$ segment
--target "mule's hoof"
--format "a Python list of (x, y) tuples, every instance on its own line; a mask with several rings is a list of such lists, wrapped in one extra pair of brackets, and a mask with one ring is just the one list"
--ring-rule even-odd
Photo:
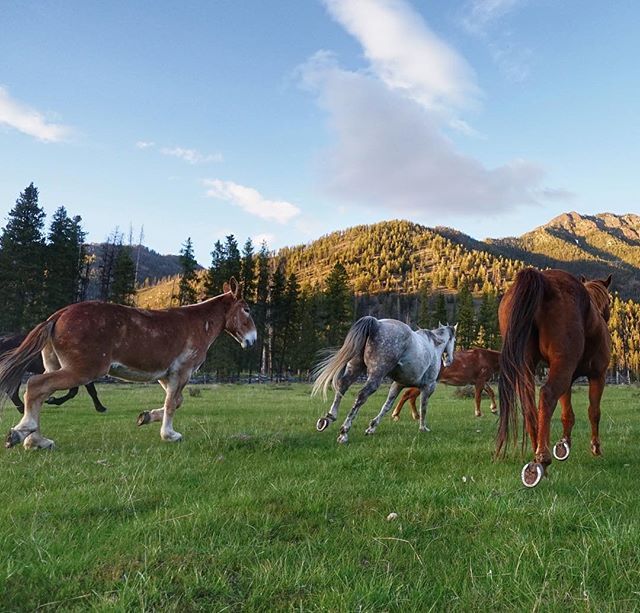
[(53, 440), (45, 438), (41, 436), (34, 432), (30, 434), (24, 439), (23, 444), (24, 448), (30, 450), (36, 450), (40, 449), (51, 450), (55, 448), (55, 444)]
[(561, 440), (554, 446), (553, 451), (553, 455), (555, 459), (560, 461), (564, 461), (568, 458), (570, 451), (570, 446), (566, 440)]
[(521, 479), (524, 486), (530, 488), (536, 487), (544, 475), (544, 469), (542, 465), (534, 462), (530, 462), (524, 466), (521, 472)]
[(320, 417), (317, 421), (316, 426), (317, 432), (321, 432), (325, 430), (329, 427), (332, 422), (326, 417)]
[(21, 443), (24, 439), (25, 435), (21, 434), (19, 430), (14, 429), (10, 429), (10, 430), (6, 437), (5, 442), (5, 448), (11, 448)]
[(340, 434), (337, 438), (337, 442), (340, 444), (346, 444), (348, 441), (348, 435), (344, 434)]
[(174, 432), (166, 433), (161, 433), (161, 437), (163, 441), (168, 442), (174, 443), (178, 442), (182, 442), (183, 438), (181, 434), (177, 432), (173, 431)]
[(151, 416), (149, 411), (144, 411), (139, 414), (139, 415), (137, 419), (137, 425), (140, 426), (148, 424), (151, 420)]

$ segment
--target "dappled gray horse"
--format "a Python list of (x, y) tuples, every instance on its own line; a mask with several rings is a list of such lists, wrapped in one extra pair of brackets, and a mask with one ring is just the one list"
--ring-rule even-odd
[(357, 378), (366, 371), (367, 378), (341, 428), (337, 441), (341, 443), (347, 443), (349, 430), (361, 406), (377, 390), (385, 376), (389, 376), (393, 381), (387, 398), (380, 412), (370, 423), (365, 434), (373, 434), (381, 420), (391, 407), (399, 394), (404, 387), (418, 387), (422, 391), (419, 430), (427, 433), (426, 417), (428, 401), (434, 390), (444, 354), (448, 357), (445, 367), (453, 361), (456, 326), (442, 325), (432, 330), (421, 329), (414, 331), (405, 323), (392, 319), (378, 319), (368, 316), (360, 319), (351, 328), (341, 348), (319, 364), (316, 371), (317, 377), (312, 392), (312, 396), (322, 390), (325, 398), (329, 384), (335, 391), (335, 397), (329, 412), (317, 420), (316, 429), (321, 432), (337, 419), (338, 410), (342, 397)]

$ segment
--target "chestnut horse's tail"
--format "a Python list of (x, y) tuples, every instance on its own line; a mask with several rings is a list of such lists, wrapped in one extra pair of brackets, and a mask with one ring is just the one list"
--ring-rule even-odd
[(46, 321), (36, 326), (26, 337), (19, 346), (0, 357), (0, 391), (4, 392), (0, 397), (0, 405), (4, 404), (6, 400), (20, 385), (22, 377), (31, 361), (40, 353), (50, 338), (56, 321), (60, 315), (55, 314)]
[(312, 391), (312, 397), (322, 390), (323, 395), (325, 398), (330, 384), (337, 392), (339, 379), (349, 361), (355, 357), (362, 356), (366, 342), (372, 332), (378, 329), (378, 320), (370, 316), (365, 316), (358, 320), (350, 329), (340, 349), (330, 354), (318, 364), (314, 372), (316, 379)]
[(530, 402), (536, 393), (532, 370), (526, 359), (527, 347), (531, 336), (535, 315), (543, 299), (545, 288), (544, 278), (540, 271), (529, 267), (518, 274), (511, 291), (507, 328), (504, 334), (502, 349), (499, 360), (500, 371), (499, 384), (499, 426), (497, 438), (497, 455), (501, 455), (504, 451), (511, 432), (515, 443), (516, 436), (517, 418), (516, 408), (519, 400), (526, 424), (535, 419), (535, 402)]

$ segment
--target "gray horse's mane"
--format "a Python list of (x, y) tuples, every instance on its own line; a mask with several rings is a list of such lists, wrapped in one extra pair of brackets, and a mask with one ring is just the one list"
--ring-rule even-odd
[[(420, 333), (430, 338), (435, 344), (439, 344), (447, 342), (451, 336), (455, 336), (455, 327), (448, 324), (440, 324), (437, 328), (431, 329), (418, 329), (416, 332)], [(445, 330), (447, 334), (445, 337)]]

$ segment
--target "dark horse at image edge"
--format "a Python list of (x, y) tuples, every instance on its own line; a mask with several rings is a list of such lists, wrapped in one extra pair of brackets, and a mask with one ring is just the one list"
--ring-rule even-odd
[[(525, 465), (521, 474), (523, 484), (529, 488), (537, 485), (551, 463), (550, 438), (550, 420), (559, 399), (562, 409), (563, 438), (553, 447), (553, 456), (560, 461), (568, 459), (571, 446), (571, 434), (575, 419), (571, 401), (571, 385), (576, 378), (584, 376), (589, 380), (589, 402), (588, 413), (591, 426), (591, 450), (594, 456), (601, 455), (599, 432), (600, 406), (611, 350), (611, 342), (608, 322), (610, 315), (609, 277), (605, 280), (580, 280), (563, 270), (538, 270), (531, 268), (519, 272), (500, 304), (498, 315), (503, 344), (500, 360), (501, 375), (499, 380), (500, 420), (496, 451), (500, 456), (511, 435), (516, 436), (516, 402), (520, 404), (524, 418), (524, 425), (535, 455), (533, 461)], [(550, 366), (547, 381), (541, 388), (536, 408), (534, 370), (541, 360)]]
[[(19, 347), (26, 337), (26, 333), (10, 335), (0, 337), (0, 356), (8, 352)], [(99, 412), (104, 412), (108, 409), (101, 402), (98, 396), (97, 391), (93, 382), (89, 382), (85, 386), (93, 402), (95, 410)], [(26, 372), (33, 374), (43, 374), (45, 369), (41, 354), (37, 354), (29, 363), (26, 368)], [(75, 397), (78, 392), (79, 387), (71, 387), (66, 395), (57, 398), (51, 397), (45, 401), (46, 404), (58, 406)], [(24, 404), (20, 398), (19, 393), (20, 382), (13, 391), (7, 393), (17, 409), (20, 413), (24, 413)]]

